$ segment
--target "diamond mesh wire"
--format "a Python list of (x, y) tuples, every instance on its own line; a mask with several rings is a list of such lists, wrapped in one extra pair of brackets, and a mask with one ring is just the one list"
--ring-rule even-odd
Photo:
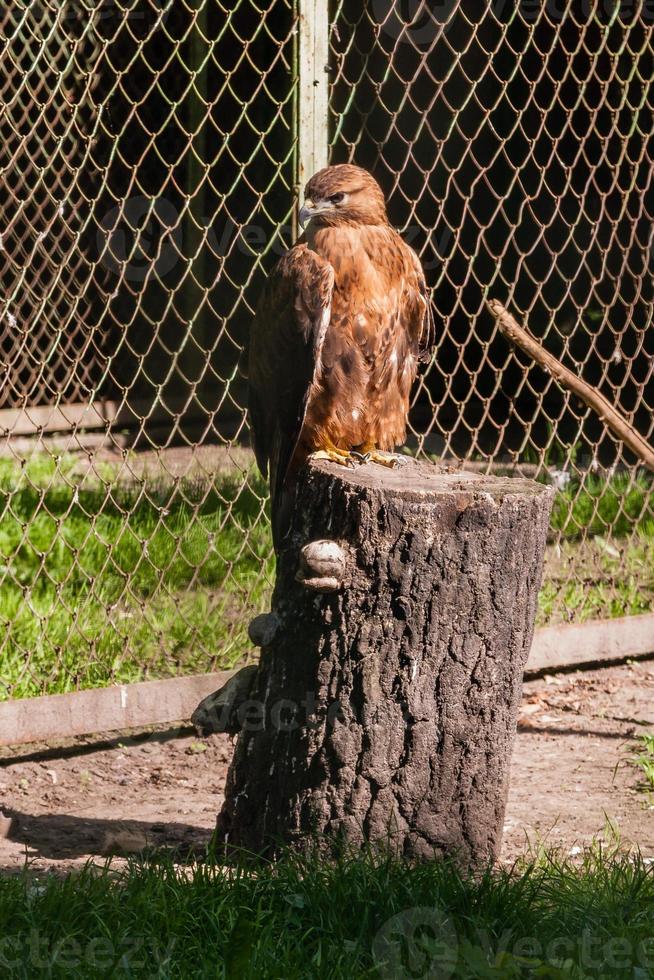
[(246, 622), (265, 602), (271, 575), (270, 545), (264, 515), (266, 491), (247, 455), (235, 447), (244, 431), (243, 393), (235, 367), (261, 281), (280, 249), (290, 222), (296, 154), (294, 33), (296, 20), (292, 2), (191, 0), (16, 0), (0, 16), (0, 83), (4, 109), (0, 122), (1, 198), (2, 353), (6, 374), (0, 424), (6, 435), (0, 465), (1, 697), (14, 697), (227, 665), (247, 652)]
[(651, 608), (654, 511), (651, 480), (590, 411), (538, 369), (510, 351), (484, 308), (485, 298), (500, 298), (543, 341), (547, 348), (605, 394), (650, 441), (654, 430), (654, 310), (652, 213), (654, 12), (650, 5), (614, 3), (477, 3), (467, 0), (356, 3), (340, 0), (331, 25), (332, 160), (357, 162), (372, 169), (390, 194), (390, 217), (419, 251), (427, 270), (441, 331), (436, 355), (416, 397), (412, 427), (418, 446), (444, 455), (454, 454), (483, 466), (524, 462), (565, 489), (556, 506), (541, 603), (541, 622), (643, 612)]
[[(289, 239), (297, 168), (297, 7), (292, 0), (16, 0), (0, 16), (0, 165), (3, 388), (0, 421), (4, 435), (0, 471), (0, 697), (16, 697), (229, 665), (248, 652), (246, 622), (267, 603), (273, 569), (263, 484), (251, 465), (237, 360), (264, 275)], [(333, 161), (353, 160), (372, 169), (389, 195), (391, 217), (422, 255), (441, 331), (436, 358), (417, 391), (412, 416), (413, 445), (421, 451), (464, 458), (476, 466), (525, 464), (564, 487), (556, 512), (541, 611), (541, 622), (643, 611), (652, 606), (652, 485), (596, 418), (507, 348), (482, 306), (489, 295), (506, 302), (554, 352), (607, 394), (647, 437), (653, 428), (652, 237), (652, 32), (646, 11), (615, 4), (396, 3), (341, 0), (331, 9), (330, 120)]]

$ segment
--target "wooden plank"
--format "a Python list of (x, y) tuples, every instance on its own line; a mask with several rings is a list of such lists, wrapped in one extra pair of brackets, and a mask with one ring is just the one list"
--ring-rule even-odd
[(328, 80), (329, 50), (329, 6), (326, 0), (299, 0), (298, 7), (299, 20), (298, 27), (298, 64), (299, 86), (298, 111), (298, 183), (301, 192), (308, 179), (317, 171), (328, 165), (329, 147), (329, 103)]
[(77, 429), (106, 429), (109, 424), (119, 427), (138, 427), (146, 420), (148, 424), (158, 421), (168, 422), (176, 416), (183, 416), (186, 420), (197, 417), (206, 420), (208, 410), (189, 397), (169, 399), (165, 402), (142, 399), (135, 399), (128, 402), (98, 399), (92, 403), (77, 403), (26, 407), (18, 409), (0, 409), (0, 436), (9, 437), (31, 435), (39, 433), (65, 432)]
[(0, 429), (3, 435), (26, 435), (41, 431), (46, 432), (65, 431), (74, 427), (87, 428), (97, 428), (106, 426), (108, 408), (112, 403), (98, 402), (92, 405), (81, 403), (57, 406), (53, 405), (37, 406), (18, 409), (4, 409), (0, 411)]
[(542, 628), (536, 631), (526, 670), (530, 673), (592, 663), (598, 663), (654, 653), (654, 614), (649, 614), (604, 620), (596, 620), (580, 624), (567, 624)]
[[(200, 700), (223, 685), (236, 671), (223, 672), (124, 685), (67, 694), (0, 702), (0, 746), (52, 741), (77, 736), (143, 728), (153, 725), (187, 722)], [(617, 660), (654, 653), (654, 613), (645, 615), (542, 628), (536, 631), (525, 674)]]
[(0, 702), (0, 746), (49, 741), (77, 736), (147, 727), (151, 725), (187, 722), (200, 700), (220, 687), (233, 675), (234, 670), (215, 673), (145, 682), (64, 694)]

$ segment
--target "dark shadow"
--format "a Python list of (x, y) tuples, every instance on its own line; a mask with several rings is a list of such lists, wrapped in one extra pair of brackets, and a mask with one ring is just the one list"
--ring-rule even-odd
[(12, 821), (6, 835), (7, 839), (24, 845), (26, 860), (42, 858), (61, 860), (92, 856), (107, 858), (116, 855), (123, 856), (166, 852), (181, 862), (195, 860), (205, 854), (212, 834), (211, 830), (182, 823), (97, 819), (61, 814), (45, 814), (36, 816), (3, 806), (3, 814)]
[[(3, 749), (0, 758), (0, 769), (22, 763), (37, 762), (89, 755), (96, 752), (128, 746), (137, 746), (144, 743), (164, 743), (197, 734), (195, 728), (189, 725), (180, 725), (157, 731), (135, 731), (131, 734), (123, 733), (109, 737), (105, 735), (89, 740), (88, 736), (81, 737), (72, 744), (51, 747), (29, 746), (27, 751), (12, 753), (11, 747)], [(15, 746), (17, 750), (25, 747)]]
[(620, 666), (634, 662), (645, 662), (654, 660), (654, 652), (646, 652), (648, 653), (617, 656), (611, 659), (593, 660), (587, 660), (572, 664), (558, 665), (552, 665), (535, 670), (530, 670), (528, 666), (524, 673), (525, 682), (533, 681), (542, 679), (549, 675), (567, 675), (601, 670), (605, 668)]
[(584, 737), (595, 737), (605, 739), (613, 739), (627, 741), (630, 739), (630, 735), (621, 731), (596, 731), (581, 727), (579, 728), (556, 726), (548, 726), (544, 725), (541, 727), (532, 722), (518, 722), (518, 734), (553, 735)]

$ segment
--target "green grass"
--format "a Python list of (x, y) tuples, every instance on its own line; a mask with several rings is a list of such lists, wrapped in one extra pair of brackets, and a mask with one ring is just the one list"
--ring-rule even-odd
[(146, 481), (127, 485), (115, 481), (115, 471), (103, 472), (102, 478), (76, 475), (74, 459), (34, 458), (24, 468), (2, 460), (0, 467), (0, 601), (2, 687), (14, 697), (61, 692), (74, 688), (231, 666), (245, 654), (249, 646), (246, 633), (248, 619), (265, 604), (273, 571), (268, 525), (263, 513), (264, 485), (253, 473), (221, 476), (210, 485), (186, 482), (158, 486)]
[(612, 618), (646, 613), (654, 609), (654, 538), (640, 530), (626, 539), (595, 536), (584, 542), (565, 540), (559, 544), (549, 546), (546, 553), (543, 583), (540, 591), (537, 624), (542, 625), (573, 620), (579, 622), (600, 618)]
[(639, 770), (643, 778), (642, 784), (640, 788), (649, 793), (654, 792), (654, 734), (651, 733), (638, 736), (636, 740), (639, 750), (637, 754), (630, 759), (632, 765)]
[(539, 598), (537, 625), (573, 620), (579, 622), (597, 618), (611, 618), (644, 613), (654, 609), (654, 495), (650, 476), (619, 473), (607, 479), (589, 474), (581, 480), (573, 480), (564, 491), (557, 493), (552, 511), (551, 528), (559, 540), (547, 549), (542, 589)]
[(442, 863), (408, 864), (388, 858), (361, 857), (330, 864), (316, 859), (286, 858), (274, 865), (227, 870), (210, 862), (180, 869), (166, 859), (130, 864), (125, 870), (89, 869), (66, 878), (24, 876), (0, 879), (0, 967), (4, 978), (130, 977), (276, 979), (284, 980), (427, 977), (486, 978), (594, 978), (646, 980), (654, 969), (654, 869), (638, 857), (595, 850), (588, 850), (577, 865), (553, 855), (524, 867), (467, 876)]
[(619, 473), (607, 478), (587, 474), (582, 480), (572, 480), (566, 489), (557, 494), (551, 518), (551, 527), (567, 539), (577, 539), (582, 536), (609, 535), (620, 538), (637, 531), (650, 538), (654, 538), (654, 511), (652, 482), (650, 478), (642, 474), (636, 477), (627, 473)]
[[(177, 482), (155, 478), (119, 479), (116, 464), (97, 467), (95, 473), (80, 471), (80, 459), (72, 456), (57, 459), (41, 453), (24, 462), (0, 461), (0, 700), (229, 667), (252, 651), (246, 632), (249, 619), (267, 606), (274, 572), (264, 484), (254, 470), (232, 471), (214, 477)], [(539, 624), (646, 612), (654, 607), (654, 520), (651, 483), (644, 477), (634, 479), (620, 473), (608, 480), (589, 476), (557, 495), (551, 524), (560, 542), (549, 547), (538, 615)]]

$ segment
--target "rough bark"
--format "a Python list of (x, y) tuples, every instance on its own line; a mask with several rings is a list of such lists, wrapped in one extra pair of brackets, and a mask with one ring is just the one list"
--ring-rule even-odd
[(530, 647), (552, 495), (548, 488), (527, 480), (488, 477), (411, 462), (393, 471), (371, 463), (351, 470), (324, 461), (309, 465), (300, 484), (291, 534), (280, 558), (272, 607), (279, 625), (262, 648), (260, 667), (239, 713), (241, 729), (217, 826), (218, 839), (256, 853), (272, 853), (281, 842), (305, 846), (378, 842), (414, 858), (454, 855), (465, 864), (480, 865), (496, 857), (500, 847), (511, 757), (524, 668)]

